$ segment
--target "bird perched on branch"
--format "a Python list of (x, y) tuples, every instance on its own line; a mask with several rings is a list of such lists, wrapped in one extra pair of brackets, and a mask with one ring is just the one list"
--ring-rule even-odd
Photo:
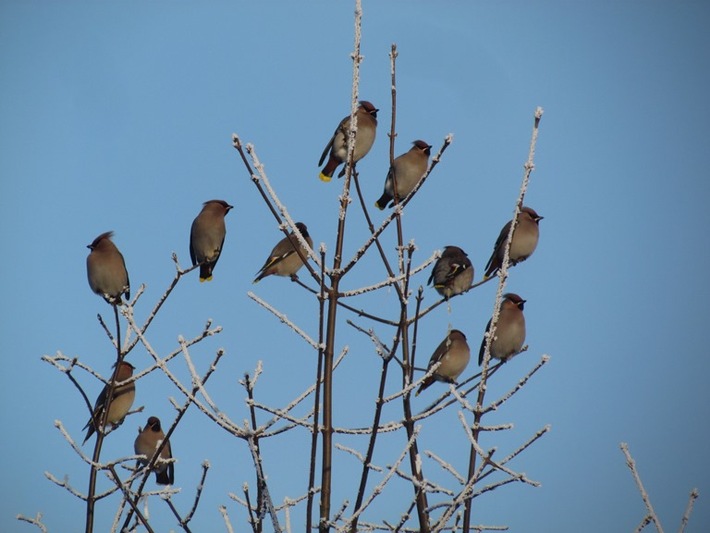
[[(100, 425), (103, 418), (111, 382), (120, 383), (130, 378), (133, 374), (134, 366), (123, 360), (114, 372), (114, 375), (109, 383), (104, 386), (96, 401), (91, 417), (83, 429), (88, 429), (87, 433), (82, 445), (91, 437)], [(115, 386), (108, 411), (106, 423), (115, 426), (120, 425), (130, 409), (135, 399), (135, 382)]]
[[(278, 242), (261, 268), (253, 282), (256, 283), (265, 277), (272, 275), (294, 277), (298, 271), (304, 264), (288, 237), (285, 237)], [(313, 242), (308, 232), (307, 226), (303, 223), (297, 222), (295, 226), (311, 248), (313, 247)], [(301, 246), (302, 254), (307, 257), (307, 250)], [(291, 233), (293, 241), (297, 243), (297, 238), (292, 231)]]
[(211, 200), (204, 203), (201, 211), (192, 223), (190, 238), (190, 254), (193, 266), (200, 263), (200, 273), (199, 278), (200, 282), (211, 281), (213, 269), (216, 265), (222, 251), (226, 233), (225, 216), (234, 207), (222, 200)]
[[(353, 165), (361, 159), (368, 153), (374, 142), (376, 133), (378, 109), (374, 107), (372, 103), (362, 100), (359, 104), (356, 113), (357, 121), (354, 144)], [(347, 161), (347, 148), (350, 125), (350, 114), (341, 121), (324, 150), (319, 161), (318, 166), (322, 165), (329, 153), (328, 161), (318, 177), (325, 182), (330, 181), (334, 172), (339, 165)], [(345, 173), (344, 167), (337, 177), (342, 177)]]
[(100, 234), (88, 247), (91, 251), (87, 258), (87, 273), (89, 285), (93, 292), (103, 297), (110, 304), (119, 306), (122, 302), (121, 298), (124, 293), (128, 301), (130, 297), (130, 286), (129, 279), (123, 256), (111, 239), (114, 232), (110, 231)]
[[(389, 170), (385, 181), (383, 195), (376, 201), (375, 206), (381, 210), (385, 208), (389, 202), (393, 200), (395, 190), (394, 185), (396, 180), (396, 188), (397, 196), (399, 201), (403, 200), (414, 188), (425, 173), (428, 166), (428, 161), (431, 151), (431, 146), (422, 140), (417, 140), (413, 142), (413, 147), (407, 152), (395, 158)], [(390, 205), (390, 208), (394, 205), (393, 201)]]
[[(139, 459), (139, 463), (146, 465), (150, 462), (157, 449), (165, 438), (165, 435), (161, 428), (160, 420), (154, 416), (150, 416), (145, 427), (139, 433), (134, 443), (135, 455), (145, 455), (146, 459)], [(174, 462), (162, 462), (161, 460), (173, 459), (169, 440), (163, 447), (160, 453), (160, 459), (157, 460), (153, 468), (156, 475), (156, 483), (163, 485), (172, 485), (174, 482)]]
[[(521, 207), (509, 252), (510, 264), (514, 266), (530, 257), (535, 250), (539, 239), (539, 221), (545, 218), (538, 215), (531, 207)], [(503, 261), (508, 234), (512, 223), (512, 219), (503, 227), (495, 243), (493, 252), (486, 266), (485, 278), (490, 277), (501, 268)]]
[(435, 264), (428, 280), (428, 284), (432, 284), (439, 294), (448, 299), (452, 296), (463, 292), (471, 286), (474, 274), (474, 268), (466, 253), (460, 248), (456, 246), (446, 246), (441, 256)]
[[(525, 301), (516, 293), (506, 293), (502, 299), (494, 338), (491, 342), (490, 352), (491, 358), (506, 361), (520, 352), (525, 341), (526, 331), (525, 318), (523, 312)], [(484, 358), (486, 341), (486, 335), (484, 335), (479, 352), (479, 367), (482, 363)], [(490, 333), (492, 318), (486, 326), (486, 333)]]
[(470, 358), (470, 349), (467, 343), (465, 335), (459, 330), (453, 329), (439, 345), (434, 352), (428, 364), (428, 371), (437, 363), (441, 362), (437, 370), (430, 376), (423, 381), (415, 395), (416, 397), (424, 390), (436, 381), (441, 381), (449, 383), (455, 383), (456, 379), (462, 374), (469, 362)]

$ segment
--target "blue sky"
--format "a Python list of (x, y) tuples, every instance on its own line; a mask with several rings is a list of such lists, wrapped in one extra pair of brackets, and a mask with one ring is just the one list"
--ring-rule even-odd
[[(364, 2), (361, 95), (380, 108), (377, 142), (358, 168), (369, 203), (379, 198), (387, 169), (390, 110), (389, 48), (398, 43), (397, 154), (419, 137), (438, 147), (449, 132), (455, 141), (403, 218), (406, 238), (417, 243), (416, 263), (451, 243), (467, 250), (479, 279), (500, 227), (510, 218), (523, 170), (535, 106), (544, 107), (534, 171), (526, 201), (543, 216), (540, 245), (531, 260), (513, 269), (508, 288), (526, 298), (529, 351), (504, 367), (488, 389), (490, 399), (510, 388), (546, 353), (552, 361), (491, 421), (515, 423), (511, 433), (486, 435), (483, 445), (509, 451), (547, 423), (553, 430), (512, 465), (542, 483), (541, 488), (511, 485), (479, 500), (474, 522), (509, 525), (512, 531), (630, 531), (646, 512), (617, 444), (627, 441), (665, 529), (677, 527), (692, 487), (701, 491), (688, 531), (710, 529), (708, 347), (706, 342), (709, 256), (707, 155), (709, 150), (710, 6), (701, 2), (412, 2)], [(61, 351), (107, 374), (114, 356), (95, 316), (110, 318), (110, 308), (88, 288), (85, 272), (86, 245), (103, 231), (114, 230), (134, 287), (148, 287), (135, 313), (143, 318), (173, 277), (172, 252), (187, 266), (189, 227), (204, 200), (222, 197), (232, 203), (225, 249), (211, 284), (198, 284), (195, 273), (181, 283), (151, 329), (151, 340), (162, 354), (175, 348), (177, 336), (196, 336), (209, 317), (225, 331), (194, 349), (193, 357), (203, 370), (219, 346), (228, 352), (209, 388), (235, 421), (248, 417), (238, 379), (262, 360), (265, 368), (256, 396), (266, 403), (281, 406), (313, 380), (315, 359), (305, 344), (245, 295), (251, 289), (316, 336), (316, 302), (286, 279), (268, 278), (255, 287), (250, 282), (280, 234), (231, 145), (232, 132), (254, 145), (272, 183), (295, 219), (306, 222), (315, 241), (333, 249), (341, 181), (321, 184), (316, 163), (334, 127), (349, 110), (353, 4), (346, 2), (211, 3), (209, 7), (184, 2), (116, 3), (8, 1), (0, 7), (0, 243), (5, 251), (0, 352), (4, 356), (2, 419), (5, 429), (0, 530), (31, 531), (13, 516), (42, 512), (51, 531), (73, 531), (82, 528), (83, 504), (45, 479), (45, 470), (85, 490), (88, 472), (52, 425), (58, 418), (77, 439), (88, 416), (74, 387), (39, 357)], [(244, 515), (226, 495), (253, 481), (246, 447), (191, 411), (173, 438), (179, 509), (190, 506), (203, 460), (213, 463), (194, 530), (220, 530), (219, 504), (227, 504), (237, 529), (244, 529)], [(338, 342), (352, 352), (336, 379), (336, 426), (369, 422), (380, 365), (367, 340), (342, 323)], [(423, 366), (449, 325), (463, 330), (476, 348), (493, 306), (495, 288), (488, 284), (434, 311), (420, 329), (419, 361)], [(146, 406), (106, 440), (105, 457), (130, 454), (136, 429), (151, 413), (169, 421), (175, 415), (167, 398), (178, 394), (157, 374), (139, 383), (136, 404)], [(265, 464), (277, 501), (303, 493), (306, 437), (302, 432), (291, 440), (264, 444)], [(468, 450), (453, 412), (424, 427), (420, 446), (446, 455), (463, 472)], [(340, 455), (334, 502), (354, 498), (355, 461)], [(374, 255), (353, 271), (347, 289), (381, 280), (385, 273)], [(351, 256), (368, 233), (361, 213), (353, 206), (345, 248)], [(363, 297), (357, 304), (396, 316), (393, 293)], [(396, 520), (401, 512), (396, 499), (381, 498), (372, 517)], [(159, 531), (176, 527), (166, 508), (155, 501), (150, 510)], [(401, 438), (390, 438), (375, 460), (386, 464), (402, 445)], [(140, 369), (151, 363), (145, 350), (136, 349), (129, 358)], [(99, 504), (98, 524), (111, 524), (113, 505)], [(91, 398), (99, 392), (98, 382), (83, 377)], [(434, 387), (414, 403), (424, 407), (438, 390)], [(390, 229), (383, 241), (393, 255), (394, 235)], [(363, 441), (343, 439), (343, 443), (364, 448)], [(393, 331), (375, 326), (385, 340)], [(373, 324), (341, 312), (367, 328)], [(414, 280), (425, 285), (428, 270)]]

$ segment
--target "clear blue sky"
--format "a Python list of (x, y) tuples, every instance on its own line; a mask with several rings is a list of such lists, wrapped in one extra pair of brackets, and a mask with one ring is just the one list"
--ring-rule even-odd
[[(493, 421), (516, 424), (510, 435), (486, 435), (483, 445), (508, 451), (549, 422), (553, 430), (511, 466), (541, 482), (543, 487), (509, 486), (477, 501), (475, 523), (508, 524), (513, 532), (631, 531), (646, 512), (617, 444), (628, 442), (665, 529), (676, 529), (692, 487), (701, 491), (688, 531), (710, 531), (710, 405), (707, 303), (710, 297), (708, 227), (710, 127), (710, 5), (702, 2), (364, 2), (361, 95), (381, 109), (376, 146), (358, 167), (369, 204), (379, 197), (387, 168), (390, 111), (389, 48), (398, 43), (398, 154), (419, 137), (439, 148), (446, 134), (454, 133), (454, 143), (404, 218), (406, 238), (416, 240), (418, 263), (450, 243), (468, 251), (479, 279), (498, 231), (512, 213), (527, 152), (534, 108), (544, 107), (536, 163), (526, 203), (543, 215), (541, 243), (532, 259), (513, 270), (508, 287), (526, 298), (529, 351), (504, 367), (490, 387), (489, 399), (510, 388), (546, 352), (553, 359)], [(58, 418), (78, 440), (88, 415), (74, 387), (39, 357), (63, 351), (107, 374), (114, 357), (95, 314), (110, 318), (110, 308), (89, 290), (85, 273), (86, 244), (110, 229), (127, 262), (134, 293), (143, 282), (148, 288), (135, 314), (142, 319), (173, 277), (172, 252), (187, 266), (189, 226), (204, 200), (221, 197), (232, 203), (225, 250), (211, 284), (198, 284), (195, 274), (181, 283), (151, 330), (151, 340), (162, 353), (175, 349), (177, 336), (193, 337), (210, 317), (225, 330), (192, 353), (202, 370), (219, 346), (228, 352), (209, 390), (235, 421), (248, 417), (238, 379), (262, 360), (265, 368), (256, 397), (279, 406), (305, 388), (315, 375), (313, 352), (245, 295), (251, 289), (316, 336), (315, 302), (286, 279), (268, 278), (253, 288), (251, 280), (280, 234), (230, 144), (232, 131), (254, 144), (272, 182), (295, 219), (306, 222), (315, 241), (333, 250), (340, 182), (320, 183), (316, 162), (335, 125), (349, 111), (353, 5), (349, 2), (214, 2), (207, 7), (187, 2), (3, 2), (0, 8), (0, 240), (3, 249), (1, 342), (4, 443), (0, 531), (31, 531), (13, 516), (41, 511), (52, 532), (81, 530), (84, 505), (43, 478), (46, 470), (86, 491), (88, 472), (52, 425)], [(227, 504), (236, 530), (245, 530), (244, 513), (226, 497), (254, 479), (245, 445), (214, 429), (196, 412), (191, 412), (173, 439), (179, 509), (190, 506), (203, 459), (213, 464), (193, 530), (220, 531), (218, 504)], [(380, 366), (367, 340), (343, 324), (338, 341), (353, 352), (337, 377), (336, 425), (368, 423)], [(450, 325), (463, 330), (476, 348), (493, 305), (494, 287), (491, 283), (438, 309), (422, 326), (418, 350), (423, 365)], [(264, 444), (265, 464), (276, 500), (303, 494), (306, 437), (302, 432), (295, 441)], [(169, 421), (174, 415), (167, 396), (178, 396), (163, 376), (140, 382), (136, 403), (146, 407), (106, 440), (105, 457), (130, 454), (136, 429), (151, 413)], [(446, 455), (463, 472), (468, 450), (453, 412), (424, 429), (420, 447)], [(339, 455), (333, 506), (354, 496), (355, 461)], [(381, 280), (385, 273), (374, 257), (352, 273), (347, 289)], [(352, 254), (367, 234), (362, 216), (353, 208), (345, 254)], [(157, 501), (150, 506), (158, 531), (176, 527), (166, 508)], [(402, 508), (384, 496), (372, 512), (396, 522)], [(359, 301), (396, 316), (392, 293)], [(108, 527), (114, 505), (99, 503), (98, 530)], [(375, 460), (385, 464), (403, 442), (395, 437)], [(151, 362), (144, 350), (136, 349), (129, 359), (141, 369)], [(415, 401), (422, 406), (439, 390), (434, 387)], [(92, 399), (101, 387), (85, 377)], [(393, 331), (376, 326), (385, 341)], [(364, 450), (364, 441), (341, 440)], [(425, 284), (428, 270), (414, 284)]]

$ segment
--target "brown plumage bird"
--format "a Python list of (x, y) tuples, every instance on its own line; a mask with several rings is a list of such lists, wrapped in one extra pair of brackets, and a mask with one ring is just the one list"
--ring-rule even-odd
[(459, 330), (453, 329), (439, 345), (434, 352), (428, 364), (428, 370), (432, 368), (436, 363), (441, 362), (436, 372), (424, 380), (415, 394), (416, 397), (424, 390), (436, 381), (442, 381), (448, 383), (455, 383), (456, 379), (462, 374), (469, 362), (470, 358), (470, 350), (464, 334)]
[[(491, 343), (490, 354), (492, 358), (506, 361), (520, 352), (525, 341), (526, 333), (525, 318), (523, 312), (525, 301), (516, 293), (506, 293), (502, 300), (494, 338)], [(479, 352), (479, 366), (482, 364), (485, 352), (486, 336), (484, 335)], [(487, 323), (486, 334), (490, 331), (492, 319)]]
[(233, 207), (223, 200), (211, 200), (204, 203), (201, 211), (192, 223), (190, 238), (190, 254), (193, 266), (200, 263), (200, 273), (199, 278), (200, 282), (211, 281), (213, 270), (216, 265), (222, 250), (226, 234), (225, 216)]
[[(150, 462), (157, 449), (165, 438), (165, 435), (161, 428), (160, 420), (154, 416), (150, 416), (145, 427), (139, 433), (134, 443), (135, 455), (145, 455), (146, 459), (139, 459), (139, 463), (146, 465)], [(165, 463), (158, 460), (154, 466), (154, 470), (156, 475), (156, 483), (163, 485), (170, 485), (174, 484), (174, 462)], [(172, 459), (172, 454), (169, 440), (162, 449), (160, 453), (160, 458), (164, 460)]]
[[(110, 405), (108, 409), (107, 423), (116, 426), (120, 425), (130, 409), (135, 399), (135, 382), (115, 386)], [(106, 384), (96, 400), (92, 415), (83, 429), (88, 429), (87, 433), (82, 445), (93, 435), (103, 418), (110, 385)], [(128, 379), (132, 376), (134, 368), (130, 363), (123, 361), (114, 372), (111, 382), (115, 383), (119, 383)]]
[[(299, 269), (304, 265), (302, 261), (288, 237), (283, 237), (272, 250), (253, 282), (256, 283), (265, 277), (272, 275), (294, 277)], [(313, 246), (313, 242), (308, 232), (307, 225), (298, 221), (295, 225), (311, 249)], [(302, 247), (303, 254), (307, 257), (307, 251)], [(293, 240), (297, 243), (297, 237), (293, 236)], [(292, 231), (290, 235), (294, 235)]]
[(121, 297), (124, 293), (128, 301), (130, 297), (130, 286), (129, 279), (123, 256), (111, 239), (114, 232), (110, 231), (100, 234), (88, 247), (91, 251), (87, 258), (87, 275), (89, 284), (92, 291), (101, 296), (109, 303), (113, 305), (120, 305), (122, 301)]
[[(545, 218), (538, 215), (532, 208), (522, 206), (514, 232), (509, 254), (510, 258), (510, 265), (514, 265), (525, 260), (534, 252), (538, 242), (539, 236), (539, 221)], [(508, 234), (512, 223), (512, 219), (503, 227), (496, 241), (493, 252), (486, 266), (485, 278), (490, 277), (501, 268), (503, 261)]]
[[(371, 102), (362, 100), (356, 110), (357, 122), (354, 145), (353, 165), (361, 159), (369, 152), (375, 140), (377, 123), (377, 110)], [(322, 165), (327, 155), (329, 155), (328, 161), (319, 175), (319, 179), (326, 182), (330, 181), (337, 167), (347, 161), (347, 148), (350, 125), (350, 114), (341, 121), (324, 150), (319, 161), (318, 166)], [(342, 177), (345, 173), (344, 167), (337, 177)]]
[(459, 294), (470, 288), (473, 280), (474, 272), (473, 266), (466, 253), (460, 248), (456, 246), (446, 246), (441, 256), (435, 264), (428, 280), (428, 284), (433, 284), (434, 288), (443, 296), (447, 299), (456, 294)]
[(427, 170), (431, 147), (424, 140), (417, 140), (413, 142), (413, 147), (407, 152), (395, 158), (389, 170), (385, 181), (383, 195), (376, 201), (375, 206), (382, 211), (391, 200), (390, 207), (394, 206), (394, 185), (396, 180), (396, 190), (399, 201), (403, 200), (414, 188)]

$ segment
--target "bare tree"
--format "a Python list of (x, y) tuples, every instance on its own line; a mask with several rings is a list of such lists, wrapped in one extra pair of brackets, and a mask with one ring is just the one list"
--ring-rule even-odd
[[(246, 395), (242, 415), (231, 416), (212, 399), (207, 382), (218, 369), (224, 350), (218, 350), (204, 370), (198, 370), (192, 350), (204, 340), (223, 331), (208, 320), (200, 332), (188, 339), (181, 336), (171, 351), (162, 354), (151, 342), (151, 324), (180, 281), (196, 267), (182, 268), (174, 253), (175, 275), (141, 324), (133, 312), (143, 306), (143, 286), (127, 304), (114, 307), (115, 334), (99, 315), (99, 321), (115, 349), (117, 366), (139, 346), (153, 361), (124, 382), (104, 378), (80, 360), (60, 353), (43, 359), (65, 374), (83, 397), (90, 414), (93, 408), (81, 382), (87, 374), (107, 384), (109, 403), (116, 387), (138, 381), (157, 371), (171, 382), (179, 400), (171, 399), (176, 414), (166, 427), (164, 440), (142, 467), (138, 455), (107, 459), (101, 457), (103, 437), (108, 433), (106, 412), (98, 424), (97, 438), (91, 458), (85, 454), (60, 421), (56, 425), (90, 473), (87, 493), (48, 473), (49, 479), (86, 503), (86, 532), (94, 530), (95, 507), (112, 494), (119, 499), (110, 531), (152, 530), (149, 514), (142, 509), (140, 502), (161, 497), (181, 529), (189, 533), (211, 465), (205, 460), (192, 505), (180, 511), (172, 500), (176, 487), (147, 490), (147, 482), (166, 443), (180, 432), (180, 424), (189, 408), (198, 410), (215, 427), (242, 441), (251, 459), (256, 491), (244, 480), (239, 493), (229, 493), (235, 508), (219, 505), (219, 513), (228, 531), (241, 530), (233, 525), (233, 514), (244, 515), (253, 532), (293, 530), (293, 513), (300, 509), (306, 531), (493, 531), (505, 529), (501, 524), (475, 524), (475, 499), (511, 483), (539, 485), (511, 464), (550, 429), (547, 425), (520, 441), (516, 447), (501, 453), (491, 443), (498, 432), (511, 429), (511, 424), (489, 424), (487, 414), (501, 410), (550, 359), (544, 354), (510, 384), (506, 393), (491, 400), (486, 394), (488, 384), (505, 362), (491, 362), (491, 349), (511, 264), (510, 245), (531, 177), (542, 108), (534, 111), (532, 134), (519, 194), (514, 202), (503, 263), (496, 276), (475, 283), (462, 293), (442, 297), (426, 307), (423, 287), (415, 287), (416, 276), (429, 268), (442, 254), (435, 250), (421, 258), (414, 242), (406, 242), (403, 214), (444, 156), (454, 137), (445, 136), (422, 178), (408, 195), (399, 199), (394, 186), (394, 208), (379, 224), (373, 220), (364, 199), (354, 158), (361, 63), (361, 4), (356, 0), (350, 125), (345, 173), (339, 196), (340, 210), (334, 224), (335, 250), (310, 246), (269, 179), (253, 145), (243, 143), (236, 133), (232, 143), (266, 208), (305, 265), (306, 275), (291, 277), (306, 297), (315, 300), (318, 310), (318, 330), (315, 335), (299, 323), (303, 317), (291, 318), (252, 291), (247, 296), (292, 331), (314, 354), (313, 382), (284, 405), (272, 405), (259, 399), (259, 380), (269, 379), (260, 363), (240, 381)], [(468, 298), (473, 290), (495, 279), (498, 284), (481, 370), (447, 386), (429, 405), (417, 411), (411, 393), (438, 370), (437, 364), (426, 369), (417, 364), (418, 340), (422, 320), (438, 309), (450, 307), (452, 298)], [(342, 339), (347, 333), (368, 339), (377, 358), (372, 375), (379, 375), (376, 398), (359, 398), (357, 408), (369, 414), (370, 424), (362, 427), (338, 425), (334, 375), (350, 353)], [(277, 500), (282, 492), (270, 471), (264, 442), (293, 439), (295, 435), (306, 435), (310, 443), (303, 493)], [(451, 429), (451, 438), (459, 439), (468, 449), (467, 471), (456, 470), (453, 459), (436, 450), (421, 449), (420, 429), (442, 411), (455, 411), (460, 426)], [(359, 288), (346, 290), (343, 282), (366, 255), (377, 257), (387, 275)], [(333, 479), (340, 463), (355, 460), (360, 476), (352, 481), (353, 501), (334, 502)], [(344, 247), (351, 210), (359, 209), (366, 221), (370, 235), (349, 258)], [(391, 85), (390, 163), (394, 163), (397, 108), (397, 46), (390, 49)], [(361, 306), (358, 299), (371, 292), (388, 293), (395, 303), (395, 316)], [(396, 523), (378, 515), (373, 502), (391, 500), (399, 518)], [(397, 453), (386, 455), (379, 452), (383, 439), (399, 441)], [(394, 251), (381, 241), (387, 231), (397, 235)], [(189, 385), (174, 369), (180, 360), (189, 371)], [(41, 514), (34, 518), (20, 518), (43, 529)], [(433, 480), (441, 474), (451, 481), (445, 486)]]

